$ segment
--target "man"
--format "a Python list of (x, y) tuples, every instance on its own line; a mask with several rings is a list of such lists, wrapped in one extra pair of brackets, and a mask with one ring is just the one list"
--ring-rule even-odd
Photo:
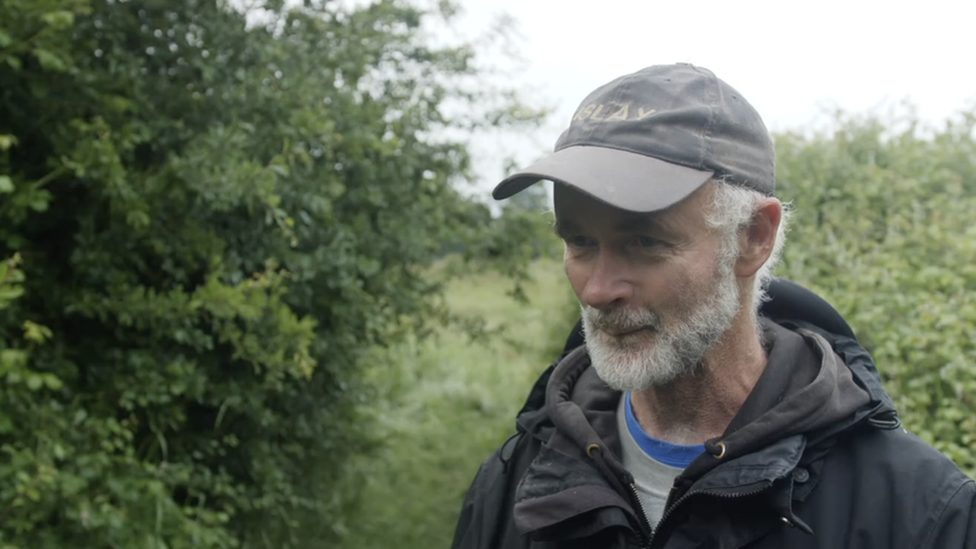
[(501, 182), (492, 195), (502, 200), (543, 179), (554, 181), (555, 228), (565, 243), (565, 270), (581, 304), (585, 345), (567, 344), (567, 353), (537, 382), (517, 420), (518, 432), (482, 465), (463, 505), (454, 548), (739, 548), (909, 548), (976, 547), (976, 486), (952, 462), (902, 428), (870, 357), (835, 310), (807, 290), (770, 276), (782, 246), (788, 211), (774, 195), (775, 150), (761, 118), (739, 93), (704, 68), (682, 64), (651, 67), (619, 78), (595, 90), (582, 103), (550, 156)]

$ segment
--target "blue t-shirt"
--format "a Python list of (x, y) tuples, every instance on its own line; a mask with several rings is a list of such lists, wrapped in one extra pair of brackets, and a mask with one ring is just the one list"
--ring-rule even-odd
[(661, 463), (674, 467), (684, 469), (701, 454), (705, 452), (705, 444), (687, 445), (678, 445), (654, 438), (646, 433), (637, 421), (632, 409), (631, 394), (625, 393), (625, 409), (627, 426), (634, 439), (643, 451), (651, 458)]

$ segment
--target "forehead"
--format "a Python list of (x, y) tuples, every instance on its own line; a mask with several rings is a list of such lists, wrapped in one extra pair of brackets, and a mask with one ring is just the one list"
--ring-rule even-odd
[(686, 199), (667, 209), (655, 212), (643, 213), (632, 212), (616, 208), (579, 191), (561, 184), (555, 184), (554, 189), (554, 210), (557, 226), (563, 228), (611, 229), (625, 232), (654, 229), (672, 232), (682, 232), (705, 226), (705, 200), (710, 191), (703, 189), (699, 190)]

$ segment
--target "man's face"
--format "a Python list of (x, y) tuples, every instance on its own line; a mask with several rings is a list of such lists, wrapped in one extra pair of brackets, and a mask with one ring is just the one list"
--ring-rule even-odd
[(588, 351), (598, 374), (612, 388), (624, 391), (639, 391), (667, 384), (680, 377), (693, 374), (706, 354), (731, 326), (740, 308), (738, 285), (731, 264), (721, 264), (722, 238), (705, 224), (704, 210), (712, 191), (707, 187), (667, 211), (650, 214), (636, 214), (616, 209), (568, 187), (555, 185), (556, 230), (565, 243), (564, 263), (567, 275), (581, 304)]

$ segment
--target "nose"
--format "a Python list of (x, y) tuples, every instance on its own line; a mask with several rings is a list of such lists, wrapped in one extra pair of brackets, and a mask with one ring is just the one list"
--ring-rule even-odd
[(581, 302), (596, 309), (605, 310), (619, 307), (626, 303), (633, 296), (633, 284), (628, 280), (626, 266), (623, 261), (612, 254), (601, 250), (593, 264), (588, 276), (584, 282), (580, 295)]

